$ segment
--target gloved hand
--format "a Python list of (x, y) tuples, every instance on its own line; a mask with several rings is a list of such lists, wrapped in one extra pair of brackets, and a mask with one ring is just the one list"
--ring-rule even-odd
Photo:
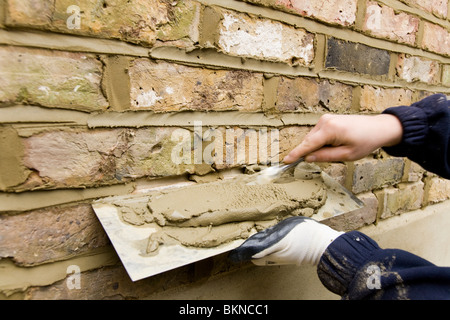
[(238, 262), (251, 261), (257, 265), (287, 265), (289, 264), (300, 265), (304, 264), (317, 265), (323, 253), (329, 245), (334, 240), (343, 233), (336, 231), (325, 225), (318, 222), (313, 219), (304, 217), (292, 217), (284, 220), (274, 226), (255, 234), (249, 238), (240, 246), (230, 252), (229, 257), (233, 262)]

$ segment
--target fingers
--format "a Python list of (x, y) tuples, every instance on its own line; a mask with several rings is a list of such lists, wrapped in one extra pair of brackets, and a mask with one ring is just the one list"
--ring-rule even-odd
[(301, 157), (306, 156), (305, 160), (309, 162), (316, 161), (320, 161), (313, 152), (321, 148), (326, 145), (333, 144), (336, 139), (336, 134), (326, 125), (330, 120), (331, 116), (325, 115), (320, 118), (320, 119), (316, 126), (307, 134), (303, 141), (288, 154), (282, 161), (286, 163), (291, 163)]
[(323, 162), (346, 161), (351, 161), (359, 159), (358, 153), (354, 152), (352, 147), (346, 146), (342, 146), (334, 147), (330, 146), (328, 147), (323, 147), (316, 151), (308, 155), (307, 161)]

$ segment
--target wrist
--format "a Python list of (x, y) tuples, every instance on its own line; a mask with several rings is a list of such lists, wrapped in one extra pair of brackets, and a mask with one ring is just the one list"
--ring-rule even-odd
[(398, 144), (402, 141), (403, 133), (403, 128), (402, 124), (398, 118), (394, 115), (388, 114), (381, 114), (376, 116), (379, 123), (379, 133), (381, 136), (380, 147), (389, 147), (394, 146)]

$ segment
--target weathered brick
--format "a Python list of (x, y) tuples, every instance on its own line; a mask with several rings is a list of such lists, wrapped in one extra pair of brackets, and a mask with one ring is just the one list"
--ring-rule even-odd
[(20, 26), (28, 24), (33, 25), (36, 27), (42, 27), (49, 26), (51, 19), (54, 6), (54, 3), (48, 1), (36, 0), (9, 0), (4, 2), (6, 9), (6, 24), (12, 26)]
[[(151, 178), (181, 175), (185, 173), (203, 175), (213, 171), (213, 167), (220, 169), (238, 167), (243, 165), (260, 163), (264, 164), (278, 162), (296, 145), (292, 144), (302, 137), (298, 130), (294, 130), (295, 139), (280, 139), (281, 135), (289, 135), (290, 129), (285, 127), (281, 130), (270, 128), (204, 127), (199, 124), (190, 129), (167, 127), (96, 129), (89, 130), (80, 128), (72, 129), (57, 128), (40, 133), (35, 133), (28, 137), (21, 138), (16, 142), (23, 157), (18, 157), (20, 168), (15, 174), (20, 175), (19, 181), (26, 179), (23, 183), (7, 185), (1, 185), (3, 191), (19, 191), (41, 189), (91, 187), (128, 182), (134, 179), (146, 177)], [(300, 127), (301, 132), (310, 130), (306, 127)], [(279, 142), (284, 140), (289, 146)]]
[(443, 179), (439, 177), (433, 177), (427, 181), (428, 197), (427, 199), (429, 203), (436, 203), (444, 201), (450, 199), (450, 181), (448, 180)]
[(421, 207), (424, 195), (424, 183), (421, 181), (411, 183), (403, 183), (398, 185), (398, 188), (391, 187), (376, 191), (375, 194), (380, 202), (380, 206), (379, 210), (380, 214), (380, 218), (384, 219), (401, 213), (418, 209)]
[(373, 159), (369, 158), (365, 158), (354, 162), (354, 167), (351, 190), (356, 193), (366, 192), (381, 188), (398, 183), (401, 181), (403, 175), (404, 163), (403, 159), (399, 158)]
[(325, 64), (326, 68), (331, 68), (344, 71), (374, 75), (387, 75), (389, 71), (390, 59), (390, 55), (387, 51), (370, 47), (362, 44), (345, 41), (330, 37), (327, 42), (327, 52)]
[(18, 265), (30, 266), (59, 260), (63, 260), (90, 250), (108, 245), (109, 241), (93, 211), (90, 204), (79, 204), (66, 207), (54, 207), (32, 211), (15, 215), (0, 215), (0, 258), (11, 258)]
[(83, 300), (87, 299), (98, 300), (145, 299), (153, 294), (170, 289), (195, 282), (198, 271), (198, 263), (182, 267), (135, 282), (132, 281), (123, 266), (119, 264), (87, 271), (80, 274), (80, 287), (76, 289), (71, 288), (68, 284), (71, 280), (67, 277), (48, 286), (37, 286), (31, 287), (26, 290), (25, 298), (31, 300)]
[(0, 101), (9, 104), (13, 103), (36, 104), (48, 107), (75, 109), (86, 111), (103, 110), (109, 105), (101, 92), (102, 63), (93, 56), (88, 54), (23, 48), (19, 47), (0, 47)]
[[(96, 2), (84, 0), (79, 1), (61, 0), (51, 2), (43, 0), (8, 0), (7, 5), (6, 25), (10, 26), (19, 27), (36, 28), (67, 33), (72, 33), (104, 38), (114, 38), (147, 45), (153, 45), (159, 37), (162, 41), (187, 40), (182, 46), (188, 46), (197, 41), (196, 22), (198, 18), (199, 4), (188, 0), (184, 1), (171, 2), (160, 0), (145, 1), (141, 0), (133, 0), (127, 1), (113, 0)], [(74, 19), (75, 11), (71, 11), (69, 7), (75, 4), (79, 10), (78, 25)]]
[(177, 46), (182, 47), (191, 46), (199, 40), (199, 20), (201, 5), (193, 1), (186, 0), (169, 3), (167, 1), (163, 1), (166, 6), (170, 22), (157, 27), (157, 39), (165, 42), (170, 41), (177, 41)]
[(425, 172), (425, 171), (421, 166), (416, 163), (409, 160), (410, 159), (405, 159), (405, 163), (404, 172), (403, 182), (415, 182), (421, 180)]
[(442, 84), (446, 86), (450, 86), (450, 65), (445, 65), (443, 66), (442, 77)]
[(247, 15), (237, 14), (230, 11), (223, 11), (219, 26), (217, 44), (219, 50), (231, 55), (242, 57), (246, 57), (263, 60), (276, 61), (288, 63), (295, 65), (299, 64), (307, 66), (311, 65), (314, 55), (314, 35), (303, 30), (305, 29), (295, 28), (279, 22)]
[(30, 178), (23, 188), (31, 187), (68, 187), (91, 186), (113, 183), (117, 183), (135, 178), (146, 176), (154, 177), (161, 176), (179, 175), (185, 172), (195, 173), (195, 164), (177, 164), (172, 161), (172, 150), (178, 142), (172, 141), (172, 134), (176, 128), (162, 128), (128, 129), (69, 130), (57, 130), (34, 135), (24, 140), (24, 165), (35, 172), (39, 176)]
[(263, 74), (239, 70), (216, 70), (191, 67), (163, 62), (156, 63), (146, 59), (136, 59), (129, 70), (131, 86), (131, 107), (138, 109), (148, 109), (159, 112), (187, 110), (208, 110), (221, 111), (225, 110), (260, 111), (262, 107), (263, 91)]
[(450, 33), (444, 28), (438, 25), (433, 24), (428, 22), (424, 22), (424, 30), (422, 44), (422, 48), (430, 51), (445, 55), (450, 55)]
[(378, 200), (374, 194), (370, 192), (366, 193), (361, 193), (356, 196), (364, 203), (364, 207), (355, 210), (350, 212), (345, 213), (342, 215), (325, 220), (323, 223), (331, 227), (336, 230), (343, 231), (347, 231), (356, 230), (364, 226), (369, 225), (375, 222), (377, 217), (378, 207)]
[(404, 12), (396, 14), (392, 8), (382, 5), (381, 6), (376, 2), (369, 1), (367, 4), (366, 13), (363, 30), (366, 31), (375, 36), (385, 38), (403, 43), (406, 43), (412, 45), (415, 43), (417, 33), (419, 26), (419, 20), (417, 17), (403, 13)]
[(334, 180), (338, 182), (342, 185), (344, 186), (345, 184), (346, 179), (348, 171), (347, 169), (347, 165), (342, 163), (326, 163), (323, 169), (324, 172), (331, 176)]
[(286, 143), (296, 141), (293, 139), (284, 141), (284, 135), (292, 129), (297, 133), (296, 137), (301, 136), (301, 127), (293, 127), (278, 129), (274, 128), (251, 128), (229, 127), (208, 128), (203, 135), (204, 141), (204, 159), (205, 161), (209, 150), (213, 156), (210, 161), (214, 161), (214, 167), (220, 170), (245, 165), (268, 165), (280, 162), (283, 156), (287, 155)]
[(415, 7), (423, 9), (428, 12), (436, 15), (440, 17), (446, 18), (448, 13), (448, 0), (402, 0), (402, 2), (404, 2), (413, 7)]
[(294, 148), (301, 143), (304, 138), (310, 130), (312, 128), (301, 126), (288, 126), (290, 127), (285, 127), (280, 130), (279, 137), (280, 161)]
[(307, 78), (297, 78), (293, 79), (281, 77), (279, 81), (277, 92), (277, 97), (276, 108), (280, 111), (322, 112), (328, 112), (328, 111), (344, 113), (349, 111), (352, 105), (352, 101), (353, 87), (337, 82), (332, 83), (326, 80), (319, 80)]
[(407, 89), (399, 88), (377, 88), (370, 86), (365, 85), (361, 90), (360, 111), (381, 112), (387, 108), (396, 106), (405, 105), (410, 105), (412, 102), (412, 91)]
[(398, 77), (409, 82), (413, 82), (418, 81), (427, 83), (431, 84), (435, 84), (439, 82), (439, 64), (438, 62), (419, 57), (414, 57), (408, 56), (404, 54), (400, 54), (396, 68), (397, 73)]
[(30, 173), (21, 162), (23, 155), (23, 150), (20, 137), (15, 129), (5, 126), (0, 126), (0, 167), (0, 190), (3, 190), (10, 186), (15, 186), (24, 182)]
[(324, 6), (324, 1), (318, 0), (246, 0), (253, 3), (260, 4), (276, 8), (276, 9), (295, 13), (304, 16), (314, 18), (328, 23), (348, 26), (354, 24), (356, 17), (357, 0), (334, 0), (328, 1)]

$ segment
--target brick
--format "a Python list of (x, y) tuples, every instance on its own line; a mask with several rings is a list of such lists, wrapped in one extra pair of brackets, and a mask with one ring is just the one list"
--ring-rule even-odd
[(402, 0), (402, 2), (404, 2), (413, 7), (421, 8), (422, 9), (439, 17), (446, 18), (448, 13), (448, 0)]
[(18, 134), (12, 127), (0, 126), (0, 150), (3, 150), (0, 154), (0, 190), (3, 190), (10, 186), (18, 185), (24, 182), (27, 178), (30, 172), (24, 166), (21, 162), (23, 155), (23, 149), (21, 146), (21, 139)]
[(108, 104), (101, 90), (102, 64), (93, 56), (87, 54), (15, 47), (0, 47), (0, 102), (11, 104), (14, 103), (35, 104), (48, 107), (75, 109), (85, 111), (105, 110)]
[(0, 258), (11, 258), (17, 265), (30, 266), (54, 261), (67, 259), (75, 255), (81, 254), (93, 249), (109, 245), (108, 238), (89, 204), (77, 204), (66, 207), (51, 207), (14, 215), (0, 215)]
[(348, 170), (346, 165), (342, 163), (328, 163), (323, 169), (323, 171), (329, 175), (336, 181), (340, 183), (340, 184), (344, 186), (345, 184)]
[(262, 111), (263, 89), (263, 74), (239, 70), (216, 70), (191, 67), (164, 62), (154, 63), (147, 59), (136, 59), (129, 70), (131, 86), (131, 106), (135, 109), (147, 109), (159, 112), (189, 110), (208, 110), (221, 111), (228, 110), (251, 111)]
[(286, 112), (296, 111), (307, 112), (338, 112), (343, 113), (347, 112), (351, 109), (352, 103), (353, 87), (337, 82), (332, 83), (326, 80), (319, 81), (315, 79), (305, 78), (297, 78), (293, 79), (281, 77), (278, 86), (276, 107), (279, 111)]
[(288, 126), (290, 127), (285, 127), (280, 130), (279, 137), (280, 162), (293, 148), (294, 148), (302, 142), (304, 138), (310, 130), (312, 128), (301, 126)]
[(191, 46), (199, 40), (199, 19), (201, 7), (199, 3), (184, 0), (170, 3), (163, 1), (162, 3), (166, 5), (168, 15), (170, 22), (157, 27), (157, 39), (165, 42), (172, 41), (182, 41), (181, 45), (177, 43), (177, 46), (182, 47)]
[(197, 264), (190, 265), (182, 267), (141, 280), (133, 283), (121, 263), (104, 268), (100, 268), (83, 272), (80, 273), (80, 288), (74, 289), (68, 286), (69, 277), (46, 286), (36, 286), (28, 288), (25, 295), (26, 299), (31, 300), (84, 300), (88, 299), (99, 300), (104, 300), (141, 299), (145, 299), (153, 294), (184, 285), (192, 283), (196, 280), (195, 274), (198, 270)]
[(9, 0), (4, 2), (6, 9), (6, 24), (12, 26), (22, 26), (28, 24), (33, 25), (36, 27), (42, 27), (49, 26), (51, 19), (54, 6), (53, 2), (38, 0), (27, 0), (23, 1), (19, 0)]
[(326, 6), (322, 0), (247, 0), (250, 2), (270, 6), (280, 10), (291, 12), (300, 15), (320, 20), (328, 23), (341, 25), (345, 26), (349, 26), (354, 24), (356, 17), (357, 0), (333, 0), (327, 1)]
[(390, 55), (387, 51), (370, 47), (362, 44), (345, 41), (330, 37), (327, 42), (327, 52), (325, 64), (326, 68), (334, 69), (351, 72), (373, 75), (387, 75), (389, 71), (390, 59)]
[(90, 186), (95, 186), (125, 182), (137, 178), (146, 176), (151, 177), (178, 175), (187, 172), (194, 173), (202, 169), (200, 164), (176, 164), (172, 159), (172, 150), (179, 142), (178, 140), (172, 141), (172, 134), (178, 128), (144, 128), (140, 129), (99, 129), (93, 130), (79, 129), (75, 130), (67, 129), (55, 130), (33, 135), (22, 140), (24, 152), (23, 165), (33, 171), (24, 184), (14, 189), (22, 190), (44, 188), (54, 188)]
[(380, 218), (384, 219), (396, 215), (409, 211), (415, 210), (420, 208), (424, 197), (424, 183), (421, 181), (411, 183), (403, 183), (398, 185), (398, 188), (391, 187), (383, 189), (384, 190), (375, 191), (375, 193), (380, 202)]
[(404, 54), (400, 54), (396, 68), (398, 78), (408, 81), (406, 82), (413, 82), (418, 81), (431, 84), (435, 84), (439, 82), (439, 72), (440, 68), (438, 62), (419, 57), (414, 57), (408, 56)]
[(412, 102), (412, 91), (407, 89), (397, 88), (377, 88), (370, 86), (365, 85), (362, 89), (361, 93), (360, 106), (360, 111), (381, 112), (387, 108), (396, 106), (405, 105), (409, 106)]
[(450, 65), (444, 65), (443, 68), (442, 80), (442, 84), (446, 86), (450, 86)]
[[(154, 45), (159, 36), (163, 41), (184, 40), (190, 40), (182, 46), (188, 46), (197, 41), (195, 28), (198, 18), (199, 5), (191, 1), (184, 1), (170, 2), (162, 0), (133, 0), (127, 1), (113, 0), (98, 2), (83, 0), (79, 1), (63, 0), (50, 2), (45, 0), (8, 0), (7, 5), (6, 25), (16, 27), (36, 28), (66, 33), (71, 33), (104, 38), (111, 38), (148, 45)], [(75, 12), (67, 9), (72, 5), (77, 5), (80, 10), (79, 24), (75, 25), (71, 17)]]
[(24, 183), (2, 186), (3, 191), (18, 191), (46, 189), (92, 187), (122, 183), (145, 177), (150, 178), (167, 177), (188, 174), (204, 175), (213, 171), (213, 167), (219, 169), (238, 167), (250, 164), (279, 162), (284, 155), (294, 147), (294, 143), (308, 131), (309, 127), (302, 127), (298, 129), (284, 128), (280, 130), (272, 128), (202, 127), (196, 125), (192, 130), (174, 127), (154, 127), (133, 129), (129, 128), (97, 129), (71, 128), (54, 128), (43, 132), (29, 133), (27, 137), (22, 137), (17, 141), (22, 157), (18, 157), (21, 171), (14, 172), (23, 180), (26, 175)]
[(405, 164), (403, 181), (406, 182), (414, 182), (418, 181), (422, 179), (426, 171), (419, 165), (417, 163), (413, 162), (408, 159), (405, 159)]
[(362, 29), (377, 37), (380, 37), (412, 45), (415, 44), (417, 32), (419, 28), (419, 20), (417, 17), (403, 13), (404, 12), (396, 14), (392, 8), (382, 5), (381, 7), (378, 3), (369, 1), (367, 4), (365, 20)]
[(389, 158), (380, 160), (376, 159), (365, 158), (354, 162), (354, 166), (351, 189), (356, 194), (370, 191), (401, 182), (402, 176), (403, 176), (404, 162), (402, 158)]
[(177, 144), (171, 140), (171, 133), (176, 129), (164, 128), (151, 128), (138, 130), (124, 129), (93, 130), (71, 129), (55, 130), (33, 135), (18, 141), (23, 157), (19, 163), (23, 173), (17, 169), (17, 175), (29, 174), (25, 182), (21, 184), (2, 185), (2, 191), (41, 189), (46, 188), (66, 188), (88, 186), (95, 186), (118, 183), (144, 176), (154, 177), (181, 174), (186, 171), (194, 170), (195, 166), (176, 165), (171, 160), (172, 147)]
[(433, 177), (427, 182), (428, 186), (428, 202), (431, 203), (436, 203), (444, 201), (450, 199), (450, 181), (437, 177)]
[(293, 65), (300, 64), (306, 66), (311, 65), (314, 57), (314, 35), (303, 30), (305, 29), (295, 28), (279, 22), (247, 15), (232, 13), (231, 11), (223, 12), (218, 32), (219, 34), (216, 44), (219, 50), (227, 54), (242, 57), (289, 63)]
[[(44, 286), (34, 286), (27, 289), (25, 299), (30, 300), (60, 300), (112, 299), (116, 300), (125, 299), (138, 299), (150, 294), (155, 290), (159, 289), (159, 285), (158, 281), (154, 282), (155, 277), (136, 282), (132, 282), (123, 266), (114, 265), (106, 268), (101, 268), (80, 273), (80, 287), (76, 289), (71, 288), (68, 284), (69, 278), (67, 277), (50, 285)], [(184, 268), (180, 268), (176, 273), (172, 272), (164, 273), (160, 275), (156, 275), (157, 279), (165, 280), (170, 282), (168, 275), (174, 276), (179, 273), (183, 272)]]
[[(220, 127), (215, 129), (213, 134), (214, 140), (214, 145), (211, 145), (210, 138), (205, 139), (206, 133), (203, 135), (204, 139), (204, 149), (214, 147), (215, 154), (213, 158), (215, 168), (221, 170), (243, 165), (245, 166), (259, 164), (265, 165), (279, 163), (284, 156), (287, 155), (288, 144), (297, 141), (293, 139), (288, 140), (284, 138), (286, 134), (291, 137), (288, 132), (295, 132), (293, 135), (297, 138), (302, 136), (304, 127), (291, 127), (279, 129), (273, 128), (251, 128), (229, 127)], [(216, 138), (223, 139), (217, 145)]]
[(450, 33), (444, 28), (438, 25), (433, 24), (428, 22), (424, 22), (424, 30), (422, 44), (422, 48), (430, 51), (445, 55), (450, 55)]
[(364, 226), (369, 225), (375, 222), (377, 217), (378, 207), (378, 200), (374, 194), (370, 192), (365, 193), (361, 193), (356, 196), (364, 203), (364, 207), (355, 210), (350, 212), (345, 213), (342, 215), (324, 220), (323, 223), (327, 225), (336, 230), (345, 232), (358, 229)]

